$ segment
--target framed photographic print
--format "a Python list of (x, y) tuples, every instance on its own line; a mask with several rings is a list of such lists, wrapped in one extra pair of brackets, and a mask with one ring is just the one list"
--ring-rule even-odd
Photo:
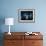
[(18, 20), (19, 22), (30, 23), (30, 22), (33, 23), (35, 22), (35, 9), (19, 9), (18, 12)]

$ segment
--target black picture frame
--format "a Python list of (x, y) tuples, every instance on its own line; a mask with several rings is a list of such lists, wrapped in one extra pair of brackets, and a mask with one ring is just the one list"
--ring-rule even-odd
[(18, 21), (24, 23), (22, 22), (27, 23), (34, 23), (35, 21), (35, 9), (18, 9)]

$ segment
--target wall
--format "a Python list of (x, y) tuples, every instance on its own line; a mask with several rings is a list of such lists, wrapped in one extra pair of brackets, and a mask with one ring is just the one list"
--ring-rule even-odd
[[(46, 31), (46, 24), (45, 26), (46, 22), (46, 5), (45, 7), (46, 3), (46, 0), (18, 0), (20, 1), (16, 0), (1, 0), (1, 10), (0, 8), (1, 11), (0, 18), (3, 17), (1, 18), (6, 17), (4, 18), (9, 17), (13, 17), (15, 19), (15, 23), (14, 26), (11, 27), (11, 31), (39, 31), (43, 32)], [(19, 23), (18, 20), (18, 8), (22, 9), (20, 8), (26, 8), (35, 9), (35, 23)], [(3, 24), (1, 27), (2, 32), (9, 31), (7, 29), (9, 28), (7, 26)], [(6, 27), (7, 27), (7, 28), (6, 29)]]

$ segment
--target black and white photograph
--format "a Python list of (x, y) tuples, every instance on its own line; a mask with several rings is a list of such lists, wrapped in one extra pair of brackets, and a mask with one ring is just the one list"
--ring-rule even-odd
[(19, 22), (34, 22), (35, 20), (34, 16), (35, 18), (35, 11), (34, 13), (35, 9), (19, 9), (18, 15), (20, 16), (18, 17), (19, 19), (18, 18)]

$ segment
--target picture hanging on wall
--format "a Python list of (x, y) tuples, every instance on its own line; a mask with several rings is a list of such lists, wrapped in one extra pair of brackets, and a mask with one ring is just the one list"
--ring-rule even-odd
[(34, 23), (35, 21), (35, 9), (18, 9), (18, 21), (24, 23), (22, 22), (27, 23)]

